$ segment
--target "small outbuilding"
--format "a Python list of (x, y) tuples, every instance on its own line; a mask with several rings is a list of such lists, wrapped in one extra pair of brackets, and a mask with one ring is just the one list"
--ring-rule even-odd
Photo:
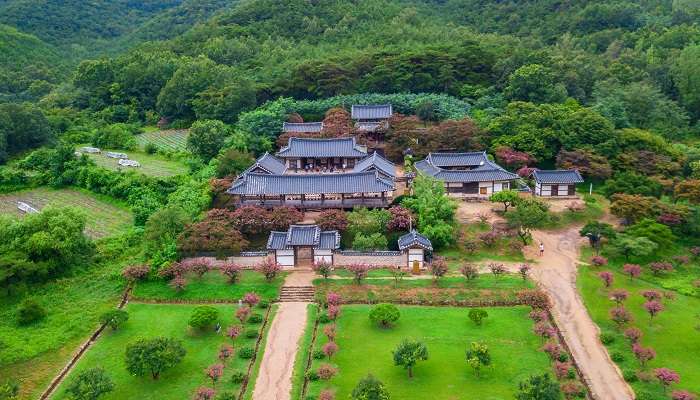
[(426, 254), (431, 253), (433, 249), (431, 241), (425, 236), (414, 230), (402, 236), (398, 240), (398, 246), (400, 251), (407, 252), (407, 260), (408, 268), (412, 269), (415, 271), (423, 268), (425, 263), (427, 260)]
[(535, 182), (535, 186), (534, 195), (544, 197), (576, 197), (575, 185), (584, 181), (578, 170), (534, 170), (531, 175)]

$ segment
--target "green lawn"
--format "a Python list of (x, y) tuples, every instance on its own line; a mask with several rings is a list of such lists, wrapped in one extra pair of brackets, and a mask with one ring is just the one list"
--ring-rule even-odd
[[(547, 355), (540, 351), (541, 340), (532, 333), (532, 323), (528, 318), (529, 307), (487, 308), (489, 316), (483, 326), (477, 327), (467, 319), (468, 308), (400, 306), (401, 318), (396, 326), (390, 329), (379, 328), (369, 322), (368, 315), (371, 306), (360, 305), (342, 306), (342, 312), (338, 322), (337, 342), (339, 351), (332, 361), (339, 367), (339, 373), (328, 382), (319, 380), (311, 383), (308, 394), (315, 395), (327, 387), (336, 390), (336, 399), (346, 399), (358, 381), (370, 372), (385, 383), (393, 399), (459, 399), (498, 400), (512, 398), (517, 389), (518, 383), (531, 375), (551, 371)], [(409, 379), (404, 369), (393, 365), (392, 351), (403, 338), (419, 339), (428, 346), (429, 360), (421, 362), (414, 369), (415, 378)], [(477, 378), (465, 360), (465, 350), (472, 341), (483, 342), (489, 346), (494, 366), (483, 371), (481, 376)], [(315, 348), (320, 348), (327, 339), (320, 331)], [(325, 361), (314, 360), (314, 370)]]
[[(491, 246), (486, 246), (480, 238), (480, 235), (487, 233), (491, 230), (491, 225), (484, 223), (471, 223), (460, 225), (456, 243), (437, 252), (437, 255), (445, 257), (451, 270), (456, 272), (462, 264), (468, 262), (476, 262), (488, 260), (511, 262), (525, 262), (526, 260), (520, 248), (520, 239), (516, 236), (500, 236), (498, 240)], [(473, 251), (467, 251), (465, 247), (465, 242), (474, 242), (478, 247)], [(512, 246), (519, 246), (516, 248)]]
[(132, 150), (127, 151), (121, 150), (114, 150), (112, 151), (126, 153), (131, 160), (137, 161), (142, 165), (139, 167), (125, 167), (118, 165), (118, 159), (110, 158), (104, 155), (104, 153), (111, 150), (102, 149), (102, 154), (85, 154), (99, 166), (112, 170), (119, 171), (133, 171), (151, 176), (160, 177), (168, 177), (187, 173), (188, 169), (186, 165), (176, 160), (168, 158), (162, 155), (155, 154), (151, 155), (143, 152)]
[(33, 207), (40, 210), (48, 205), (65, 206), (73, 206), (78, 208), (86, 214), (87, 220), (85, 232), (91, 237), (98, 238), (124, 232), (133, 225), (133, 215), (127, 207), (109, 197), (96, 195), (87, 191), (69, 188), (55, 189), (42, 187), (38, 188), (19, 191), (6, 194), (0, 194), (0, 214), (25, 215), (17, 207), (17, 202), (21, 201), (27, 203)]
[[(597, 275), (599, 271), (608, 270), (615, 273), (613, 288), (624, 288), (630, 293), (630, 297), (625, 303), (626, 308), (634, 315), (633, 325), (643, 331), (642, 346), (654, 348), (658, 356), (649, 365), (647, 371), (661, 367), (671, 368), (680, 374), (681, 383), (673, 387), (700, 393), (700, 368), (697, 360), (700, 355), (700, 298), (676, 293), (675, 300), (663, 299), (665, 308), (650, 325), (650, 318), (642, 306), (645, 300), (640, 294), (644, 290), (662, 290), (662, 288), (647, 280), (637, 279), (633, 281), (618, 272), (620, 266), (613, 263), (605, 267), (596, 268), (590, 267), (581, 267), (578, 278), (578, 285), (590, 314), (603, 332), (612, 333), (615, 337), (615, 341), (607, 347), (611, 353), (619, 353), (625, 359), (618, 363), (623, 371), (640, 371), (640, 365), (634, 357), (629, 344), (611, 321), (609, 315), (609, 311), (613, 304)], [(651, 393), (653, 398), (661, 398), (663, 392), (659, 384), (654, 379), (651, 383), (637, 382), (631, 383), (638, 396), (645, 391)]]
[[(224, 329), (218, 334), (211, 329), (204, 332), (194, 331), (186, 324), (195, 305), (161, 305), (130, 303), (126, 308), (129, 313), (129, 320), (124, 327), (117, 331), (106, 330), (85, 355), (68, 377), (67, 382), (80, 371), (98, 366), (104, 368), (115, 383), (115, 390), (102, 399), (183, 399), (190, 398), (198, 386), (211, 386), (211, 382), (205, 376), (204, 372), (207, 367), (218, 362), (217, 354), (221, 345), (231, 341), (224, 336), (225, 327), (233, 324), (236, 305), (214, 305), (220, 312), (220, 320)], [(157, 381), (148, 377), (134, 377), (127, 372), (124, 362), (124, 353), (126, 346), (140, 338), (152, 338), (159, 336), (173, 337), (182, 341), (187, 353), (182, 363), (164, 373)], [(242, 359), (235, 354), (226, 364), (224, 375), (216, 386), (217, 392), (230, 391), (238, 392), (240, 386), (230, 382), (230, 378), (235, 371), (246, 371), (250, 360)], [(256, 339), (243, 336), (236, 339), (236, 349), (254, 346)], [(54, 399), (67, 399), (64, 382), (58, 389)], [(261, 324), (249, 324), (246, 329), (261, 329)], [(265, 310), (257, 309), (254, 311), (263, 314)], [(252, 390), (252, 383), (248, 388)]]
[(137, 141), (141, 150), (143, 150), (146, 145), (150, 143), (154, 144), (159, 150), (171, 151), (172, 152), (185, 151), (187, 139), (189, 133), (189, 129), (176, 129), (160, 130), (156, 129), (149, 129), (145, 132), (136, 136)]
[(293, 386), (292, 388), (291, 399), (296, 400), (301, 398), (305, 373), (313, 336), (316, 320), (318, 316), (318, 306), (315, 304), (309, 304), (307, 307), (308, 312), (307, 317), (306, 328), (303, 336), (299, 344), (299, 350), (297, 353), (294, 366), (292, 380)]
[(157, 279), (138, 283), (131, 294), (134, 298), (146, 300), (204, 300), (208, 301), (223, 300), (239, 300), (245, 293), (253, 292), (270, 301), (278, 298), (279, 290), (284, 280), (284, 273), (278, 275), (272, 282), (268, 283), (260, 273), (250, 270), (242, 271), (241, 280), (235, 284), (229, 284), (224, 276), (215, 271), (208, 272), (201, 279), (193, 275), (187, 277), (188, 283), (184, 291), (177, 293), (165, 280)]

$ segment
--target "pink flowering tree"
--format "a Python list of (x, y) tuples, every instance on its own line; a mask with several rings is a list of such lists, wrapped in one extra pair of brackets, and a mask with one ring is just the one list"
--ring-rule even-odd
[(648, 301), (660, 300), (662, 298), (662, 294), (658, 291), (654, 290), (646, 290), (641, 293), (641, 295)]
[(597, 267), (603, 266), (608, 264), (608, 260), (605, 257), (598, 255), (591, 257), (591, 264), (592, 264)]
[(430, 271), (433, 278), (433, 282), (437, 284), (437, 283), (449, 270), (447, 263), (444, 257), (436, 256), (430, 264)]
[(632, 347), (633, 353), (640, 363), (642, 367), (645, 367), (648, 362), (652, 360), (656, 357), (656, 353), (654, 349), (650, 347), (642, 347), (640, 343), (635, 343)]
[(562, 351), (560, 346), (556, 343), (552, 341), (548, 341), (543, 345), (542, 350), (549, 355), (550, 359), (553, 360), (557, 360), (561, 354)]
[(324, 390), (319, 393), (318, 400), (335, 400), (335, 397), (334, 392), (328, 389)]
[(390, 231), (409, 231), (411, 224), (412, 215), (410, 210), (404, 207), (400, 206), (393, 206), (389, 208), (390, 218), (386, 228)]
[(173, 278), (170, 282), (170, 286), (178, 293), (184, 291), (185, 288), (187, 283), (186, 279), (182, 276), (178, 275)]
[(226, 336), (230, 338), (233, 344), (234, 342), (235, 344), (235, 340), (242, 332), (242, 326), (238, 325), (232, 325), (227, 328), (226, 332)]
[(330, 364), (325, 363), (320, 365), (317, 371), (318, 377), (323, 380), (328, 380), (330, 379), (337, 374), (338, 370)]
[(601, 280), (602, 280), (605, 287), (608, 288), (611, 286), (614, 280), (614, 276), (612, 272), (608, 271), (603, 271), (598, 274), (598, 275)]
[(528, 279), (527, 278), (528, 274), (531, 269), (531, 268), (529, 265), (529, 264), (524, 263), (519, 266), (518, 271), (524, 281)]
[(536, 324), (533, 328), (534, 333), (539, 336), (543, 338), (543, 340), (554, 337), (556, 334), (556, 330), (552, 326), (545, 322), (541, 322)]
[(215, 396), (216, 392), (213, 388), (203, 387), (201, 387), (196, 390), (194, 397), (194, 400), (213, 400)]
[(196, 258), (188, 262), (189, 266), (188, 270), (196, 274), (200, 278), (206, 273), (212, 269), (212, 264), (209, 259), (203, 258)]
[(328, 318), (335, 321), (339, 316), (340, 314), (340, 307), (336, 305), (329, 305), (327, 310)]
[(677, 390), (672, 392), (672, 397), (671, 395), (672, 400), (697, 400), (697, 396), (687, 391), (683, 390)]
[(224, 365), (220, 363), (219, 364), (215, 364), (208, 367), (205, 372), (208, 378), (212, 381), (212, 385), (215, 387), (216, 384), (221, 377), (222, 377), (224, 369)]
[(623, 289), (615, 289), (610, 292), (610, 294), (611, 298), (619, 305), (621, 305), (629, 296), (629, 294), (627, 290)]
[(658, 315), (662, 310), (663, 312), (664, 308), (663, 304), (656, 300), (651, 300), (653, 301), (649, 301), (645, 302), (643, 306), (650, 316), (650, 323), (656, 315)]
[(495, 277), (499, 277), (504, 274), (506, 270), (505, 266), (501, 263), (491, 262), (488, 266), (490, 270)]
[(326, 301), (328, 305), (332, 305), (337, 306), (341, 304), (342, 302), (342, 297), (340, 294), (333, 292), (328, 292), (326, 296)]
[(314, 262), (312, 269), (319, 275), (323, 276), (324, 279), (328, 279), (328, 278), (331, 274), (333, 270), (332, 264), (326, 261), (322, 260), (318, 262)]
[(653, 275), (658, 276), (665, 272), (669, 272), (673, 271), (673, 264), (669, 262), (653, 262), (649, 264), (650, 271), (651, 271)]
[(566, 378), (571, 368), (571, 363), (567, 362), (555, 361), (553, 366), (554, 372), (556, 376), (559, 380)]
[(640, 276), (641, 274), (641, 266), (637, 264), (624, 264), (623, 266), (623, 270), (625, 274), (626, 274), (630, 277), (630, 281)]
[(252, 308), (260, 302), (260, 298), (257, 294), (253, 292), (249, 292), (244, 295), (242, 299), (243, 303), (247, 304), (250, 308)]
[(264, 276), (267, 282), (272, 282), (282, 269), (281, 265), (275, 261), (272, 257), (267, 257), (255, 266), (255, 270)]
[(631, 313), (626, 309), (622, 306), (618, 306), (610, 309), (610, 316), (613, 321), (618, 325), (618, 328), (622, 328), (633, 320)]
[(532, 310), (529, 314), (530, 319), (537, 323), (545, 321), (548, 319), (547, 313), (545, 311), (541, 310)]
[(323, 331), (327, 338), (328, 338), (329, 342), (333, 342), (336, 337), (337, 333), (336, 326), (335, 324), (328, 324), (330, 325), (325, 326)]
[(665, 392), (671, 384), (680, 382), (680, 377), (678, 373), (670, 369), (666, 368), (659, 368), (654, 370), (654, 375), (663, 387)]
[(218, 355), (219, 360), (224, 364), (225, 364), (228, 359), (233, 355), (234, 350), (233, 346), (230, 345), (225, 343), (220, 347)]
[(219, 269), (222, 274), (227, 277), (228, 283), (234, 284), (238, 282), (240, 278), (241, 273), (243, 269), (240, 265), (234, 263), (230, 263), (226, 262), (221, 265)]
[(631, 344), (634, 344), (638, 343), (641, 338), (643, 334), (641, 330), (635, 327), (631, 327), (627, 329), (624, 332), (625, 337), (629, 340)]
[(247, 319), (250, 315), (251, 311), (250, 307), (246, 306), (242, 306), (244, 307), (241, 307), (236, 311), (235, 316), (241, 323), (242, 324), (244, 324)]
[(145, 265), (133, 265), (125, 268), (122, 272), (122, 276), (131, 284), (144, 279), (148, 276), (150, 270), (149, 266)]
[(322, 348), (322, 352), (327, 356), (329, 360), (333, 357), (332, 356), (336, 354), (339, 349), (338, 345), (334, 342), (327, 342)]
[(348, 266), (347, 265), (347, 269), (353, 274), (354, 278), (356, 284), (361, 284), (362, 280), (367, 277), (369, 269), (369, 265), (362, 263), (355, 263)]

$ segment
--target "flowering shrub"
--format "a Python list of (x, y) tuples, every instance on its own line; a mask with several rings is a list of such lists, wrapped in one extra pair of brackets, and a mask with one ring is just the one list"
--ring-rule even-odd
[(672, 400), (697, 400), (697, 397), (693, 394), (687, 391), (683, 390), (672, 391), (672, 397), (671, 395)]
[(591, 257), (591, 264), (598, 267), (603, 266), (608, 264), (608, 260), (605, 257), (598, 255)]
[(542, 348), (543, 351), (548, 354), (551, 360), (557, 360), (559, 357), (561, 353), (561, 348), (557, 343), (550, 341), (546, 343), (545, 343), (543, 347)]
[(625, 301), (628, 298), (629, 294), (627, 290), (623, 289), (615, 289), (610, 292), (610, 294), (611, 298), (619, 305)]
[(328, 305), (332, 305), (337, 306), (341, 304), (342, 302), (342, 296), (334, 292), (329, 292), (326, 296), (326, 301)]
[(638, 343), (641, 338), (643, 334), (642, 331), (635, 327), (631, 327), (627, 329), (624, 332), (625, 337), (633, 344), (634, 344)]
[(201, 387), (197, 389), (197, 390), (194, 397), (194, 400), (213, 400), (216, 393), (214, 389), (205, 387)]
[(326, 326), (325, 326), (323, 331), (326, 336), (330, 342), (334, 342), (337, 333), (335, 324), (330, 324)]
[(653, 262), (649, 264), (649, 267), (651, 271), (655, 276), (659, 276), (660, 275), (664, 272), (670, 272), (674, 269), (672, 264), (668, 262)]
[(567, 400), (571, 399), (582, 398), (585, 396), (585, 390), (584, 386), (580, 383), (575, 381), (569, 381), (562, 383), (560, 387), (562, 392)]
[(664, 386), (664, 390), (673, 383), (677, 383), (680, 381), (680, 377), (678, 373), (670, 369), (666, 368), (659, 368), (654, 370), (654, 374), (658, 381)]
[(251, 311), (250, 307), (244, 306), (243, 306), (236, 311), (235, 316), (243, 325), (251, 313)]
[(459, 270), (462, 275), (468, 280), (470, 280), (474, 279), (478, 277), (478, 268), (473, 264), (465, 264), (461, 266)]
[(186, 279), (183, 277), (178, 275), (173, 278), (170, 282), (170, 286), (177, 292), (181, 292), (184, 290), (187, 283)]
[(654, 318), (657, 314), (664, 310), (664, 307), (659, 301), (653, 300), (644, 303), (644, 307), (650, 316), (650, 320)]
[(257, 304), (259, 303), (260, 299), (260, 298), (256, 293), (250, 292), (244, 295), (242, 299), (243, 303), (247, 304), (250, 308), (252, 308)]
[(541, 322), (536, 324), (533, 328), (533, 332), (537, 335), (545, 339), (553, 337), (556, 335), (556, 330), (546, 322)]
[(599, 278), (603, 281), (605, 287), (608, 288), (611, 286), (614, 280), (614, 276), (612, 272), (608, 271), (603, 271), (598, 274)]
[(522, 303), (530, 306), (534, 308), (539, 309), (547, 310), (551, 307), (551, 303), (548, 295), (544, 292), (540, 290), (534, 289), (528, 289), (526, 290), (522, 290), (517, 293), (517, 297)]
[(644, 298), (648, 301), (659, 300), (662, 296), (660, 292), (653, 290), (646, 290), (641, 293)]
[(340, 314), (340, 307), (336, 305), (329, 305), (328, 308), (327, 312), (328, 316), (331, 320), (336, 320)]
[(359, 285), (363, 279), (367, 276), (369, 269), (369, 265), (362, 263), (350, 264), (347, 268), (354, 276), (355, 282)]
[(127, 267), (123, 270), (122, 275), (128, 281), (132, 283), (143, 279), (149, 274), (150, 268), (146, 265), (133, 265)]
[(319, 393), (318, 400), (335, 400), (335, 396), (333, 392), (330, 390), (324, 390)]
[(275, 261), (272, 257), (267, 257), (262, 261), (255, 266), (255, 270), (262, 274), (265, 278), (267, 282), (271, 282), (277, 275), (281, 270), (281, 265)]
[(443, 257), (436, 256), (430, 264), (430, 271), (432, 275), (434, 280), (436, 281), (443, 277), (447, 273), (449, 269), (447, 263)]
[(322, 276), (326, 279), (329, 277), (332, 272), (333, 268), (331, 264), (323, 260), (319, 262), (314, 262), (313, 266), (312, 264), (312, 269), (318, 274)]
[(232, 284), (236, 283), (239, 280), (241, 272), (243, 268), (240, 265), (232, 263), (224, 263), (219, 268), (220, 272), (228, 278), (228, 282)]
[(329, 360), (331, 359), (334, 354), (336, 354), (339, 349), (338, 345), (334, 342), (327, 342), (322, 348), (323, 353), (327, 356)]
[(488, 266), (490, 270), (495, 277), (498, 277), (506, 272), (506, 269), (504, 265), (500, 263), (496, 263), (492, 262)]
[(569, 362), (565, 362), (555, 361), (553, 366), (554, 372), (557, 378), (561, 380), (567, 377), (570, 369), (571, 367), (571, 363)]
[(233, 341), (239, 336), (242, 331), (242, 326), (238, 325), (234, 325), (227, 328), (226, 335), (228, 337)]
[(630, 278), (630, 280), (637, 277), (641, 274), (641, 266), (637, 264), (624, 264), (623, 266), (623, 270)]
[(634, 343), (632, 347), (633, 353), (643, 367), (647, 365), (645, 364), (656, 357), (656, 353), (653, 349), (649, 347), (645, 348), (638, 343)]
[(317, 374), (320, 379), (324, 380), (328, 380), (330, 379), (337, 374), (337, 369), (331, 365), (326, 363), (320, 365), (317, 371)]
[(214, 385), (215, 387), (216, 382), (220, 379), (223, 374), (224, 366), (223, 364), (215, 364), (208, 367), (205, 372), (208, 378), (209, 377), (212, 381), (212, 385)]
[(539, 322), (546, 321), (548, 317), (546, 312), (541, 310), (532, 310), (529, 314), (530, 319), (531, 319), (535, 322)]
[(633, 320), (632, 314), (622, 306), (618, 306), (610, 309), (610, 316), (613, 321), (619, 326), (617, 327), (622, 327)]
[(225, 363), (228, 358), (233, 355), (234, 349), (231, 345), (227, 344), (224, 344), (220, 347), (218, 357), (221, 361)]

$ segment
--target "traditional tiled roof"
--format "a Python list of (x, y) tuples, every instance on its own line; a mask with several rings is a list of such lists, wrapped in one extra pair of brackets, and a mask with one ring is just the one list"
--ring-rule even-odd
[(337, 174), (302, 174), (274, 175), (251, 173), (246, 174), (237, 179), (226, 192), (230, 194), (243, 195), (266, 195), (273, 196), (277, 195), (326, 194), (344, 194), (384, 192), (393, 191), (395, 187), (392, 181), (380, 177), (376, 171), (366, 171), (368, 172)]
[[(415, 164), (416, 169), (426, 174), (447, 182), (460, 182), (467, 183), (471, 182), (502, 181), (518, 179), (517, 175), (507, 171), (487, 158), (485, 153), (432, 153), (425, 159), (420, 161)], [(431, 161), (436, 160), (435, 155), (439, 155), (437, 162), (444, 166), (465, 166), (476, 165), (477, 167), (470, 170), (447, 170), (434, 165)], [(457, 154), (454, 157), (446, 154)]]
[(287, 170), (285, 163), (281, 160), (267, 152), (257, 159), (256, 162), (247, 169), (240, 175), (243, 175), (249, 173), (258, 169), (262, 170), (269, 174), (282, 174)]
[(396, 166), (388, 160), (375, 152), (369, 156), (359, 161), (354, 167), (353, 172), (361, 172), (370, 170), (374, 167), (375, 169), (392, 178), (396, 178)]
[(487, 156), (485, 152), (462, 152), (460, 153), (454, 152), (446, 153), (429, 153), (426, 158), (433, 166), (441, 168), (448, 167), (476, 167), (485, 164), (488, 160)]
[(311, 133), (315, 133), (320, 132), (323, 128), (323, 122), (313, 122), (299, 123), (295, 123), (283, 122), (283, 131), (286, 132)]
[(277, 154), (278, 157), (286, 158), (287, 157), (305, 157), (312, 158), (335, 157), (362, 158), (366, 156), (367, 152), (363, 147), (357, 145), (353, 137), (345, 138), (318, 139), (316, 138), (303, 138), (291, 137), (287, 146), (282, 148)]
[(391, 117), (393, 112), (391, 104), (386, 104), (382, 105), (353, 105), (351, 109), (351, 115), (352, 119), (357, 120), (366, 120), (383, 119), (387, 119)]
[(550, 183), (557, 184), (563, 184), (580, 183), (584, 181), (580, 173), (576, 170), (536, 170), (532, 172), (532, 174), (537, 182), (548, 184)]
[(400, 250), (404, 250), (410, 247), (414, 247), (415, 246), (420, 247), (426, 250), (432, 251), (433, 249), (431, 241), (426, 237), (414, 230), (402, 236), (398, 240), (398, 246)]
[(272, 250), (290, 249), (296, 246), (309, 246), (318, 249), (337, 249), (340, 244), (340, 234), (336, 231), (321, 231), (317, 225), (291, 225), (287, 232), (282, 232), (272, 231), (268, 239), (267, 249)]

